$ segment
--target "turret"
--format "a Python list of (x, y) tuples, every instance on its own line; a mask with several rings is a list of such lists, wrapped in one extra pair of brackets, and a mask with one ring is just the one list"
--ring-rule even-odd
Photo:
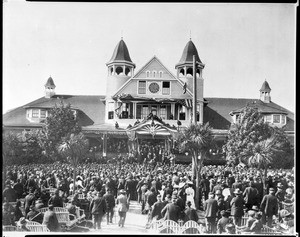
[(264, 81), (264, 82), (260, 90), (260, 100), (265, 103), (270, 103), (271, 101), (271, 97), (270, 95), (271, 89), (267, 81)]
[(50, 76), (47, 81), (45, 85), (45, 98), (51, 98), (54, 94), (55, 96), (55, 87), (56, 87), (52, 78), (50, 77), (52, 76)]

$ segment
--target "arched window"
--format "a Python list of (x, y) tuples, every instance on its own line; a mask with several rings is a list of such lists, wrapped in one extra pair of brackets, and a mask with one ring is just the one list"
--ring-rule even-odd
[(156, 71), (153, 71), (152, 74), (153, 77), (156, 77)]
[(146, 71), (146, 76), (147, 78), (150, 77), (150, 71)]
[(121, 67), (117, 67), (116, 70), (116, 74), (118, 75), (122, 73), (123, 73), (123, 68)]
[(161, 70), (159, 73), (159, 77), (162, 78), (163, 76), (163, 72)]

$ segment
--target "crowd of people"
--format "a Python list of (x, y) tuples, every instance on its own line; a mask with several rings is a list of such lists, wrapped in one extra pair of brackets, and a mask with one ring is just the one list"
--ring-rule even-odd
[[(73, 168), (70, 164), (58, 162), (48, 165), (38, 164), (7, 166), (4, 179), (2, 201), (3, 205), (2, 220), (2, 225), (13, 225), (24, 223), (28, 220), (43, 223), (52, 231), (60, 231), (53, 207), (64, 207), (64, 203), (68, 203), (67, 208), (70, 213), (75, 215), (75, 207), (79, 207), (85, 211), (86, 219), (90, 220), (91, 226), (86, 221), (81, 228), (86, 231), (85, 227), (100, 229), (105, 215), (107, 224), (111, 224), (116, 209), (119, 217), (118, 227), (124, 227), (126, 219), (126, 214), (130, 208), (130, 202), (133, 200), (139, 202), (141, 215), (148, 215), (147, 228), (153, 221), (161, 219), (182, 222), (193, 220), (204, 226), (207, 233), (224, 233), (249, 232), (259, 233), (264, 225), (271, 227), (277, 227), (284, 231), (293, 229), (294, 223), (294, 170), (269, 170), (264, 194), (262, 181), (259, 173), (255, 168), (219, 166), (204, 166), (202, 170), (199, 188), (200, 198), (196, 204), (196, 181), (192, 176), (192, 164), (175, 164), (127, 162), (121, 159), (116, 159), (105, 164), (93, 163), (87, 163), (79, 164), (76, 170), (76, 182), (73, 181)], [(44, 214), (38, 211), (43, 207), (49, 207), (48, 211)], [(243, 216), (248, 216), (246, 225), (242, 225)], [(81, 194), (85, 198), (78, 198)], [(55, 192), (49, 192), (54, 188)]]

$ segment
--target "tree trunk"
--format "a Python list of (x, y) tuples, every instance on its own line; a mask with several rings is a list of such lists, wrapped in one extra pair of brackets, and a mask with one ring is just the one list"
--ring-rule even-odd
[(73, 197), (75, 194), (75, 190), (76, 186), (75, 188), (76, 178), (76, 164), (74, 164), (73, 178), (74, 185), (73, 186)]
[[(200, 162), (198, 161), (198, 157), (195, 158), (197, 162), (196, 165), (196, 183), (195, 198), (195, 204), (197, 211), (199, 208), (200, 193), (199, 190), (200, 192), (199, 188), (200, 184), (199, 186), (200, 182), (199, 178), (200, 168)], [(200, 152), (200, 161), (202, 157), (201, 153)]]
[(266, 181), (267, 173), (267, 167), (265, 167), (264, 169), (264, 173), (263, 177), (264, 175), (263, 180), (263, 195), (266, 195), (267, 193)]

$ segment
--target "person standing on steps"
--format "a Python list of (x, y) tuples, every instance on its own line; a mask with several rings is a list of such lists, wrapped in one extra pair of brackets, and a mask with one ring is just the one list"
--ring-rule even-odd
[(103, 196), (106, 202), (107, 218), (107, 224), (112, 223), (113, 213), (114, 215), (115, 200), (113, 195), (110, 189), (108, 188), (107, 187), (107, 191), (105, 195)]
[(97, 195), (92, 201), (90, 205), (90, 211), (93, 217), (94, 229), (101, 229), (101, 224), (102, 218), (106, 211), (106, 204), (104, 199), (101, 193), (98, 190)]
[(117, 208), (119, 215), (120, 219), (119, 220), (118, 226), (122, 228), (123, 227), (124, 227), (126, 216), (126, 214), (129, 209), (129, 203), (126, 196), (126, 191), (123, 189), (122, 189), (118, 192), (120, 193), (116, 200), (117, 204)]

